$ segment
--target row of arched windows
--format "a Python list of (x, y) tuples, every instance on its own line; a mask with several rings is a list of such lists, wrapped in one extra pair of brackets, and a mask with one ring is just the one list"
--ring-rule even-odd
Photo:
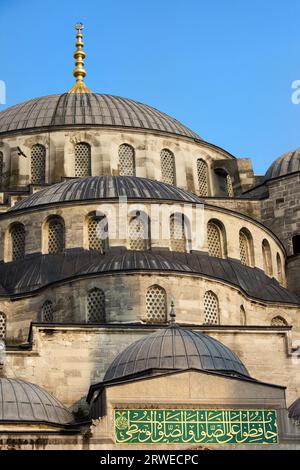
[[(74, 171), (75, 177), (84, 177), (91, 176), (91, 145), (85, 142), (79, 142), (74, 145)], [(31, 180), (32, 184), (45, 184), (46, 160), (46, 149), (44, 145), (40, 144), (34, 144), (31, 149)], [(135, 149), (130, 145), (125, 143), (120, 145), (118, 150), (119, 166), (119, 175), (124, 176), (136, 176)], [(165, 147), (160, 154), (161, 176), (162, 181), (169, 184), (176, 185), (176, 169), (174, 153)], [(209, 196), (209, 179), (208, 166), (204, 159), (198, 158), (197, 163), (198, 193), (202, 196)], [(233, 197), (234, 195), (231, 175), (226, 174), (225, 181), (225, 188), (227, 196)], [(0, 176), (2, 175), (3, 159), (3, 155), (0, 151)]]
[[(135, 216), (131, 217), (129, 221), (128, 231), (129, 241), (129, 248), (133, 250), (149, 250), (151, 246), (150, 221), (148, 216), (142, 212), (137, 212)], [(88, 237), (88, 248), (104, 253), (109, 249), (108, 226), (108, 222), (105, 215), (100, 216), (93, 214), (88, 217), (87, 229)], [(191, 239), (189, 220), (182, 214), (177, 213), (170, 215), (170, 247), (172, 251), (181, 252), (187, 252), (191, 248), (188, 246)], [(226, 234), (224, 226), (219, 220), (211, 219), (207, 225), (207, 242), (208, 254), (213, 257), (224, 258), (227, 256), (227, 247)], [(65, 247), (65, 227), (63, 218), (59, 216), (54, 216), (49, 218), (46, 224), (46, 248), (44, 251), (51, 254), (61, 253)], [(255, 266), (253, 237), (247, 228), (242, 228), (239, 232), (239, 246), (240, 260), (243, 265), (250, 266)], [(17, 260), (25, 257), (25, 228), (23, 224), (19, 223), (14, 223), (10, 229), (11, 245), (11, 260)], [(270, 245), (266, 239), (262, 239), (262, 250), (263, 268), (267, 275), (273, 276), (272, 255)], [(276, 253), (277, 273), (277, 277), (280, 283), (283, 283), (284, 277), (283, 267), (280, 255)]]

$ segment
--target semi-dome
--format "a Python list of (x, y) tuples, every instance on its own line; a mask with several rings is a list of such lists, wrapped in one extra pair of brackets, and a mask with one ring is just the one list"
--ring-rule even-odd
[(70, 180), (52, 185), (42, 190), (35, 193), (23, 200), (15, 204), (9, 211), (14, 211), (21, 210), (49, 204), (58, 204), (66, 202), (71, 202), (104, 199), (115, 199), (125, 195), (129, 199), (138, 199), (169, 200), (183, 202), (200, 203), (201, 199), (195, 195), (189, 192), (168, 184), (154, 180), (144, 178), (129, 176), (94, 176), (83, 178)]
[(215, 339), (204, 334), (180, 327), (173, 323), (168, 327), (157, 331), (131, 344), (115, 358), (107, 370), (104, 378), (104, 382), (110, 381), (116, 379), (122, 380), (127, 377), (137, 373), (139, 376), (148, 375), (154, 370), (163, 372), (168, 371), (194, 369), (217, 372), (227, 375), (244, 376), (249, 378), (249, 374), (246, 368), (237, 356), (227, 347)]
[(288, 414), (289, 418), (293, 419), (297, 421), (300, 421), (300, 397), (294, 401), (290, 406), (288, 409)]
[(65, 425), (74, 422), (72, 414), (55, 398), (49, 393), (37, 385), (22, 380), (7, 378), (0, 378), (0, 422), (40, 423), (44, 423), (56, 425)]
[(0, 134), (29, 130), (45, 130), (77, 126), (98, 127), (131, 128), (163, 132), (192, 138), (201, 139), (197, 134), (172, 117), (152, 107), (133, 100), (112, 95), (95, 93), (62, 93), (36, 98), (10, 107), (0, 112)]
[(293, 173), (294, 172), (300, 171), (300, 148), (288, 152), (277, 158), (271, 165), (268, 169), (265, 175), (265, 180), (267, 180), (278, 177)]

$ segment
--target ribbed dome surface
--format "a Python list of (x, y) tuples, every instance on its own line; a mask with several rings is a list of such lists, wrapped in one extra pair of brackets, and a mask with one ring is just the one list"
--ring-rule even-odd
[(146, 372), (152, 369), (171, 370), (186, 370), (191, 368), (209, 371), (214, 371), (230, 375), (241, 375), (249, 377), (249, 373), (243, 364), (239, 359), (229, 348), (210, 336), (183, 328), (176, 325), (172, 325), (142, 338), (130, 345), (116, 357), (109, 367), (104, 377), (104, 381), (116, 379), (121, 379), (132, 374), (141, 373), (148, 375)]
[(108, 199), (118, 198), (125, 195), (128, 199), (149, 199), (168, 200), (200, 203), (201, 199), (195, 195), (189, 192), (168, 184), (157, 181), (144, 178), (128, 176), (95, 176), (78, 179), (74, 179), (64, 182), (55, 184), (33, 194), (27, 198), (15, 204), (9, 211), (14, 211), (28, 208), (32, 208), (47, 204), (56, 204), (66, 202), (72, 202), (89, 200)]
[(286, 153), (275, 160), (266, 172), (264, 180), (268, 180), (277, 177), (286, 175), (300, 170), (300, 147), (294, 150)]
[(0, 378), (0, 422), (4, 421), (13, 422), (11, 421), (57, 424), (63, 425), (74, 421), (72, 414), (55, 398), (37, 385), (20, 380), (7, 378)]
[(160, 111), (149, 106), (133, 100), (115, 96), (95, 93), (87, 94), (75, 94), (63, 93), (37, 98), (18, 104), (0, 112), (0, 134), (19, 130), (70, 127), (75, 126), (133, 128), (165, 132), (193, 138), (201, 139), (198, 135), (175, 119)]

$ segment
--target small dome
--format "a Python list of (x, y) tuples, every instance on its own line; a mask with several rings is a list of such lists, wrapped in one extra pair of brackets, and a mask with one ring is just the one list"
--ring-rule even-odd
[(66, 93), (46, 96), (27, 101), (8, 108), (0, 112), (0, 134), (36, 129), (51, 129), (68, 128), (78, 126), (92, 127), (129, 128), (164, 132), (192, 138), (201, 139), (198, 135), (175, 119), (156, 109), (136, 101), (116, 96), (94, 93)]
[(300, 421), (300, 398), (298, 398), (292, 403), (288, 409), (288, 414), (289, 418), (293, 419), (297, 421)]
[(72, 414), (55, 398), (37, 385), (20, 380), (7, 378), (0, 378), (0, 422), (17, 422), (45, 423), (57, 425), (64, 425), (74, 421)]
[(66, 202), (71, 202), (104, 199), (115, 199), (125, 195), (129, 199), (140, 199), (169, 200), (183, 202), (199, 203), (202, 202), (200, 198), (189, 192), (168, 184), (157, 181), (144, 178), (129, 176), (95, 176), (77, 179), (74, 179), (53, 185), (35, 193), (23, 200), (15, 204), (9, 211), (15, 211), (50, 204), (58, 204)]
[(180, 327), (175, 324), (144, 337), (130, 345), (113, 360), (104, 377), (104, 381), (110, 381), (116, 379), (122, 379), (133, 374), (148, 375), (154, 370), (168, 371), (173, 370), (183, 370), (194, 369), (217, 372), (228, 375), (245, 376), (249, 377), (249, 373), (243, 364), (235, 354), (227, 347), (215, 339), (204, 334)]
[(286, 153), (275, 160), (268, 169), (265, 175), (264, 181), (274, 178), (284, 176), (297, 171), (300, 171), (300, 147), (294, 150)]

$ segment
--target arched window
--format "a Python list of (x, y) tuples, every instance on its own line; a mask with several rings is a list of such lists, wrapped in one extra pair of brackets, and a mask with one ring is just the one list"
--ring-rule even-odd
[(200, 196), (208, 196), (208, 167), (206, 162), (202, 159), (198, 159), (197, 162), (197, 170), (198, 182), (199, 192)]
[(183, 252), (187, 251), (186, 229), (185, 225), (184, 216), (185, 215), (178, 213), (171, 215), (170, 220), (170, 243), (172, 251)]
[(282, 261), (280, 256), (278, 252), (276, 256), (277, 268), (277, 274), (278, 280), (280, 284), (283, 284), (284, 279), (283, 270)]
[(63, 220), (59, 217), (51, 217), (48, 222), (48, 254), (54, 254), (63, 252), (65, 245), (65, 235), (64, 224)]
[(292, 239), (293, 249), (293, 254), (300, 254), (300, 235), (294, 235)]
[(118, 155), (119, 153), (119, 172), (120, 176), (135, 176), (135, 152), (132, 146), (131, 146), (127, 144), (122, 144), (119, 148)]
[(207, 223), (207, 238), (208, 252), (210, 256), (218, 257), (221, 258), (225, 256), (225, 246), (224, 240), (225, 242), (224, 229), (223, 227), (218, 221), (212, 220)]
[(131, 250), (147, 250), (150, 248), (149, 225), (149, 220), (146, 214), (138, 212), (136, 216), (132, 217), (129, 223), (129, 241)]
[(286, 320), (283, 317), (278, 315), (278, 316), (273, 317), (271, 321), (271, 326), (281, 327), (284, 326), (288, 326), (288, 324)]
[(167, 318), (166, 297), (166, 293), (164, 289), (158, 285), (153, 285), (147, 289), (146, 296), (146, 321), (150, 323), (162, 323), (166, 322)]
[(240, 230), (239, 235), (239, 243), (240, 259), (242, 264), (244, 265), (251, 266), (254, 264), (253, 259), (254, 256), (253, 243), (252, 237), (249, 231), (245, 228), (244, 228)]
[(12, 226), (10, 231), (11, 235), (12, 261), (24, 258), (25, 254), (25, 229), (24, 225), (20, 223), (17, 223)]
[(88, 237), (89, 249), (97, 251), (104, 253), (108, 250), (108, 226), (107, 217), (103, 215), (101, 216), (91, 215), (88, 220)]
[(87, 323), (100, 323), (105, 321), (105, 296), (104, 292), (100, 289), (95, 287), (88, 292), (87, 303)]
[(80, 142), (80, 143), (75, 144), (75, 177), (86, 177), (91, 175), (91, 148), (89, 144), (84, 142)]
[(171, 151), (167, 149), (163, 149), (160, 154), (161, 158), (161, 166), (162, 182), (174, 185), (176, 184), (175, 171), (175, 160), (174, 155)]
[(262, 243), (263, 266), (263, 268), (266, 274), (270, 276), (272, 275), (273, 271), (272, 266), (271, 251), (269, 243), (265, 238)]
[(41, 184), (45, 183), (45, 176), (46, 154), (46, 149), (43, 145), (39, 144), (37, 144), (32, 146), (31, 151), (31, 183), (34, 184)]
[(219, 324), (219, 305), (217, 296), (211, 291), (207, 291), (204, 295), (204, 324), (209, 325), (215, 325)]
[(6, 336), (6, 315), (2, 312), (0, 312), (0, 340), (5, 340)]
[(234, 197), (234, 192), (233, 188), (232, 179), (230, 175), (228, 173), (226, 176), (226, 189), (228, 197)]
[(41, 322), (50, 323), (52, 323), (54, 320), (54, 312), (53, 305), (52, 301), (48, 300), (46, 300), (42, 306), (40, 317)]
[(247, 325), (246, 324), (246, 313), (245, 309), (242, 304), (240, 307), (240, 324), (243, 326)]

